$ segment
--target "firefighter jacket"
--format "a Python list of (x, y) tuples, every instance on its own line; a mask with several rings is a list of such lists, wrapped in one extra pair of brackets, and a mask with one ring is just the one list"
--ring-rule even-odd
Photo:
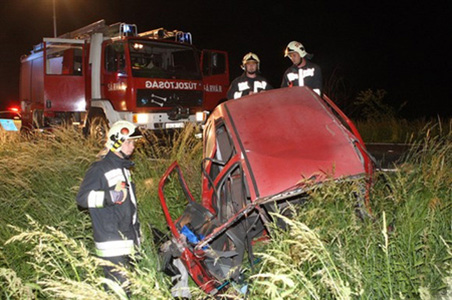
[(266, 79), (262, 75), (258, 75), (254, 78), (247, 77), (245, 72), (242, 75), (233, 80), (231, 84), (227, 93), (227, 99), (236, 99), (249, 94), (252, 92), (257, 93), (263, 90), (268, 90), (273, 88), (269, 85)]
[[(139, 223), (137, 213), (137, 203), (135, 195), (135, 186), (131, 179), (131, 175), (129, 168), (133, 166), (133, 162), (127, 159), (123, 159), (110, 151), (103, 159), (92, 164), (87, 172), (78, 192), (76, 200), (79, 206), (88, 209), (91, 217), (96, 250), (96, 254), (101, 257), (111, 257), (129, 255), (133, 253), (135, 245), (139, 247), (140, 241)], [(122, 183), (127, 191), (125, 200), (120, 204), (114, 204), (111, 199), (110, 191), (114, 190), (119, 181)]]
[(322, 91), (322, 76), (320, 67), (309, 60), (305, 59), (306, 64), (301, 67), (294, 65), (288, 68), (284, 74), (282, 82), (280, 87), (297, 86), (307, 86), (314, 90), (317, 94), (321, 95)]

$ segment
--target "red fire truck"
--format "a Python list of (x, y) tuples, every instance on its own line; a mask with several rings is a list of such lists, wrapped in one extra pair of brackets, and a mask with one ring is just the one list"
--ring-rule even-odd
[(136, 25), (121, 23), (106, 25), (104, 19), (94, 23), (56, 38), (44, 38), (42, 43), (36, 45), (30, 54), (21, 58), (20, 94), (23, 123), (26, 127), (41, 128), (64, 123), (81, 125), (89, 133), (93, 133), (121, 119), (130, 121), (144, 128), (153, 130), (160, 129), (181, 128), (188, 122), (196, 122), (204, 111), (210, 111), (225, 98), (229, 82), (228, 56), (225, 51), (209, 50), (198, 51), (192, 44), (192, 37), (190, 33), (176, 30), (170, 31), (160, 28), (138, 34)]

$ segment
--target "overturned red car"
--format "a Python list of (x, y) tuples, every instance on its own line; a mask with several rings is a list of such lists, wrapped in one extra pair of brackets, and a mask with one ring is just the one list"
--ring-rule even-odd
[[(272, 221), (270, 213), (276, 209), (281, 211), (290, 203), (296, 204), (305, 201), (309, 190), (328, 180), (358, 180), (369, 185), (373, 169), (373, 163), (358, 132), (352, 123), (338, 107), (326, 96), (321, 97), (307, 87), (292, 87), (273, 90), (221, 103), (212, 113), (206, 123), (203, 134), (202, 189), (200, 202), (194, 199), (186, 184), (177, 162), (173, 163), (162, 177), (159, 184), (159, 197), (172, 237), (162, 248), (167, 262), (171, 264), (169, 258), (179, 260), (190, 276), (206, 293), (215, 294), (226, 287), (229, 282), (240, 281), (242, 263), (245, 257), (253, 261), (252, 247), (255, 240), (261, 237), (271, 235), (268, 223)], [(168, 210), (165, 189), (171, 175), (179, 179), (188, 204), (182, 215), (173, 218)]]

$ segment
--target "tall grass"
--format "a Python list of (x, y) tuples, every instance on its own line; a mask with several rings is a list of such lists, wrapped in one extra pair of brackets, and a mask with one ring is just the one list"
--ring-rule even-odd
[[(446, 135), (452, 130), (452, 119), (448, 118), (432, 118), (428, 119), (424, 118), (412, 119), (411, 120), (399, 117), (406, 103), (401, 104), (399, 107), (395, 107), (393, 102), (387, 98), (387, 92), (381, 89), (377, 90), (368, 89), (361, 91), (354, 97), (343, 95), (339, 95), (340, 100), (345, 97), (349, 105), (345, 107), (348, 115), (352, 117), (357, 127), (365, 142), (407, 143), (411, 143), (421, 139), (426, 130), (430, 130), (431, 135)], [(340, 77), (331, 87), (333, 92), (341, 91), (341, 88), (335, 89), (342, 86)], [(332, 99), (335, 99), (334, 94)]]
[[(295, 217), (287, 221), (289, 230), (274, 229), (273, 240), (259, 246), (257, 253), (262, 262), (249, 272), (249, 299), (450, 299), (452, 292), (452, 147), (450, 131), (441, 130), (438, 135), (429, 131), (419, 140), (398, 171), (391, 174), (381, 174), (372, 193), (372, 217), (362, 220), (356, 216), (353, 186), (332, 182), (312, 192), (309, 202), (295, 211)], [(114, 287), (113, 283), (104, 281), (101, 266), (106, 263), (94, 256), (91, 226), (88, 214), (78, 209), (75, 202), (75, 196), (85, 172), (102, 146), (98, 141), (85, 138), (77, 130), (62, 128), (49, 133), (20, 137), (5, 138), (0, 133), (0, 221), (0, 299), (124, 299), (121, 289), (104, 290), (104, 283)], [(161, 273), (157, 251), (152, 239), (151, 227), (167, 230), (157, 194), (158, 180), (173, 160), (178, 160), (195, 197), (199, 199), (200, 185), (201, 141), (193, 138), (194, 128), (188, 128), (162, 145), (156, 136), (150, 136), (138, 146), (134, 158), (136, 165), (133, 170), (139, 202), (139, 211), (144, 239), (143, 247), (137, 256), (133, 270), (122, 269), (130, 279), (132, 299), (169, 299), (171, 286), (168, 278)], [(176, 216), (184, 206), (176, 202), (184, 197), (175, 187), (171, 195), (173, 203), (172, 212)], [(231, 288), (223, 294), (224, 298), (242, 298)], [(205, 297), (199, 289), (192, 287), (195, 299)]]
[[(196, 127), (189, 126), (183, 131), (162, 137), (153, 134), (146, 136), (146, 140), (140, 145), (139, 144), (133, 158), (136, 163), (134, 170), (134, 178), (137, 183), (137, 195), (140, 200), (140, 211), (142, 218), (153, 221), (149, 223), (153, 226), (163, 231), (167, 231), (166, 222), (160, 205), (160, 201), (158, 197), (158, 184), (161, 177), (172, 162), (178, 161), (185, 178), (194, 196), (199, 200), (200, 197), (201, 173), (200, 169), (202, 156), (202, 140), (194, 138), (194, 134), (198, 131)], [(175, 187), (173, 193), (175, 198), (183, 199), (183, 192)], [(177, 212), (181, 212), (183, 208), (179, 207)], [(179, 206), (185, 204), (179, 201)], [(166, 139), (163, 143), (160, 139)], [(172, 183), (176, 187), (177, 182)]]
[(380, 118), (374, 118), (363, 120), (356, 120), (355, 124), (363, 139), (366, 143), (370, 142), (401, 143), (414, 143), (422, 138), (428, 129), (431, 136), (441, 136), (446, 135), (452, 131), (452, 119), (422, 119), (410, 120), (398, 118), (389, 115), (387, 116), (380, 116)]
[[(101, 300), (109, 297), (98, 284), (89, 289), (82, 284), (93, 284), (102, 277), (102, 271), (97, 262), (87, 260), (93, 256), (93, 245), (90, 219), (86, 211), (80, 211), (76, 205), (75, 198), (79, 186), (87, 169), (102, 148), (102, 143), (93, 139), (85, 138), (80, 131), (69, 128), (56, 128), (52, 132), (34, 133), (27, 136), (12, 135), (11, 138), (0, 137), (0, 171), (2, 175), (0, 187), (0, 219), (2, 225), (0, 229), (0, 266), (3, 274), (0, 279), (0, 294), (12, 299), (23, 299), (23, 293), (32, 293), (36, 298), (63, 299), (74, 298), (83, 299), (83, 295), (77, 296), (77, 289), (86, 294), (86, 299), (91, 299), (96, 294)], [(155, 294), (153, 298), (168, 299), (168, 279), (159, 272), (158, 257), (152, 241), (151, 226), (166, 229), (157, 194), (157, 186), (160, 176), (173, 160), (178, 159), (189, 175), (189, 182), (195, 185), (196, 176), (190, 175), (201, 173), (191, 169), (190, 164), (200, 165), (201, 153), (200, 140), (190, 139), (195, 129), (190, 127), (183, 132), (172, 137), (171, 146), (163, 146), (155, 147), (155, 137), (149, 137), (150, 142), (143, 141), (137, 148), (135, 159), (136, 165), (134, 172), (143, 231), (145, 239), (138, 270), (131, 275), (131, 280), (139, 284), (140, 293), (149, 294), (149, 289), (154, 290), (157, 285), (163, 291), (161, 295)], [(62, 273), (72, 269), (76, 261), (84, 263), (76, 266), (77, 272)], [(89, 250), (81, 255), (76, 249), (82, 246)], [(41, 253), (39, 249), (44, 246), (48, 251)]]

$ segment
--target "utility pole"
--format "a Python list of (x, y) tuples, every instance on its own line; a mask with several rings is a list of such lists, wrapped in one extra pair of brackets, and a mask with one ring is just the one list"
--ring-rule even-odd
[(57, 35), (57, 31), (56, 18), (56, 13), (55, 0), (53, 0), (53, 18), (54, 32), (54, 36), (56, 39)]

